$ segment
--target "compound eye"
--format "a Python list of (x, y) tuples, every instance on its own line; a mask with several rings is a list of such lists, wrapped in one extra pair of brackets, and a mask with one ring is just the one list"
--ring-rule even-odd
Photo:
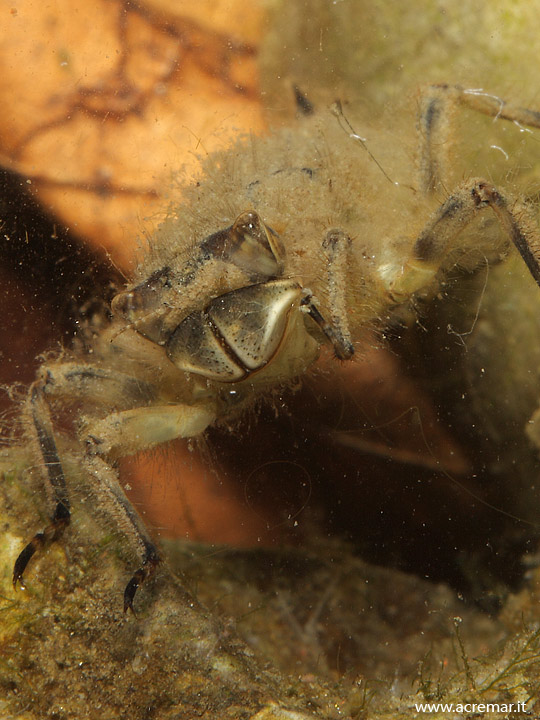
[(118, 293), (111, 302), (111, 308), (114, 314), (130, 323), (134, 323), (160, 306), (163, 302), (163, 294), (171, 285), (171, 267), (165, 266), (152, 274), (136, 287)]
[(227, 350), (249, 374), (267, 365), (274, 357), (282, 343), (285, 336), (291, 310), (301, 297), (301, 287), (292, 280), (278, 280), (245, 288), (219, 297), (212, 301), (207, 308), (206, 313), (215, 333), (220, 336)]
[(192, 314), (179, 325), (169, 339), (165, 347), (169, 359), (180, 369), (222, 382), (235, 382), (243, 379), (270, 363), (278, 351), (285, 337), (292, 308), (299, 302), (302, 292), (298, 284), (289, 280), (278, 280), (244, 288), (228, 293), (213, 300), (204, 311)]
[(248, 211), (238, 216), (231, 229), (231, 260), (238, 266), (250, 273), (266, 278), (278, 277), (282, 274), (285, 255), (285, 251), (282, 243), (276, 232), (266, 225), (255, 211)]

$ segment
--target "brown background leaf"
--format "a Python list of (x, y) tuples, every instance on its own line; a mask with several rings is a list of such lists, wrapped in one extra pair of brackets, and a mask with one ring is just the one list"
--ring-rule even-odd
[(5, 110), (0, 117), (0, 152), (4, 165), (19, 172), (36, 187), (39, 200), (65, 224), (112, 255), (116, 264), (129, 268), (133, 261), (133, 246), (147, 221), (152, 229), (169, 193), (173, 175), (184, 165), (191, 174), (197, 167), (196, 153), (207, 153), (242, 130), (261, 132), (263, 124), (257, 90), (256, 55), (260, 31), (258, 3), (251, 4), (248, 14), (242, 9), (243, 24), (236, 23), (229, 3), (217, 5), (207, 17), (205, 3), (151, 4), (103, 0), (76, 7), (67, 0), (58, 0), (45, 4), (25, 0), (15, 3), (9, 12), (4, 5), (0, 51), (0, 96)]

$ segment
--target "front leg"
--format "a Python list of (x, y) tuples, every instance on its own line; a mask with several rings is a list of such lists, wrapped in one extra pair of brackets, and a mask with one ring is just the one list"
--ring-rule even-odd
[(354, 350), (348, 319), (349, 315), (346, 298), (346, 293), (348, 274), (352, 258), (350, 237), (338, 228), (328, 231), (323, 241), (323, 248), (328, 259), (327, 278), (328, 299), (329, 315), (327, 319), (322, 315), (309, 290), (305, 290), (301, 304), (305, 311), (319, 327), (329, 343), (333, 346), (336, 357), (341, 360), (348, 360), (353, 356)]
[(24, 589), (23, 573), (28, 563), (37, 550), (59, 539), (70, 522), (70, 505), (63, 468), (58, 453), (51, 424), (47, 405), (43, 397), (42, 385), (39, 381), (31, 386), (27, 403), (27, 408), (31, 430), (32, 440), (36, 453), (40, 460), (39, 466), (43, 469), (45, 484), (53, 511), (50, 524), (42, 531), (35, 534), (31, 541), (27, 544), (17, 558), (13, 570), (13, 586), (16, 587), (18, 582)]
[(142, 561), (141, 564), (127, 584), (124, 591), (124, 613), (129, 609), (133, 610), (133, 602), (135, 594), (140, 585), (152, 576), (161, 559), (158, 549), (149, 534), (143, 522), (122, 490), (118, 481), (117, 472), (105, 461), (100, 457), (89, 454), (83, 465), (89, 476), (94, 478), (95, 495), (103, 511), (113, 520), (115, 527), (121, 530), (124, 534), (137, 548), (138, 554)]
[(352, 242), (350, 237), (340, 230), (335, 229), (328, 232), (323, 242), (323, 246), (328, 258), (327, 282), (329, 301), (330, 322), (334, 330), (335, 339), (333, 343), (338, 359), (350, 359), (354, 353), (354, 348), (348, 320), (350, 310), (347, 304), (346, 293), (348, 274), (353, 259), (351, 250)]
[(152, 575), (160, 560), (159, 553), (144, 524), (121, 488), (118, 479), (117, 471), (111, 466), (110, 461), (116, 458), (134, 454), (181, 437), (193, 437), (202, 433), (215, 418), (215, 411), (212, 405), (203, 403), (191, 406), (184, 404), (142, 407), (111, 414), (102, 419), (86, 422), (83, 441), (87, 450), (83, 464), (89, 475), (96, 479), (92, 484), (101, 507), (138, 549), (142, 562), (126, 586), (124, 593), (124, 612), (133, 608), (133, 600), (138, 587)]
[(120, 372), (107, 370), (87, 364), (68, 362), (60, 362), (42, 366), (39, 378), (30, 387), (23, 414), (29, 437), (29, 444), (35, 459), (36, 466), (40, 472), (52, 511), (50, 524), (36, 534), (17, 557), (13, 572), (13, 585), (24, 587), (23, 574), (35, 552), (60, 539), (65, 529), (70, 523), (70, 503), (63, 466), (57, 448), (49, 404), (51, 399), (66, 399), (91, 400), (99, 405), (105, 405), (111, 402), (117, 404), (129, 398), (135, 403), (148, 402), (154, 395), (148, 383)]
[[(117, 473), (110, 463), (116, 459), (179, 437), (191, 437), (203, 431), (215, 418), (214, 408), (202, 401), (195, 405), (182, 404), (140, 407), (110, 414), (100, 419), (87, 420), (81, 440), (84, 456), (81, 463), (88, 476), (93, 479), (92, 487), (100, 506), (132, 542), (143, 562), (129, 582), (124, 593), (124, 611), (132, 607), (137, 588), (152, 574), (160, 559), (158, 551), (143, 523), (120, 487)], [(70, 505), (63, 466), (57, 448), (50, 415), (48, 397), (53, 396), (57, 401), (62, 398), (92, 397), (96, 400), (108, 396), (115, 389), (131, 387), (133, 400), (135, 391), (147, 400), (153, 394), (148, 383), (140, 382), (124, 374), (85, 365), (78, 366), (74, 363), (59, 363), (42, 368), (42, 378), (32, 385), (26, 405), (26, 411), (31, 439), (53, 510), (50, 524), (32, 538), (16, 559), (13, 572), (13, 583), (23, 585), (23, 574), (35, 552), (50, 543), (59, 540), (70, 521)]]

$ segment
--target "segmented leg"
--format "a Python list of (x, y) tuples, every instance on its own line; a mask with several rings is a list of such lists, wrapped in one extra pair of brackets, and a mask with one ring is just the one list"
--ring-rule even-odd
[(311, 291), (305, 290), (305, 294), (300, 303), (304, 307), (306, 312), (314, 321), (319, 327), (327, 339), (332, 345), (337, 358), (343, 360), (350, 359), (354, 352), (354, 348), (351, 344), (347, 344), (333, 325), (324, 318), (314, 301)]
[(306, 289), (301, 304), (307, 313), (319, 327), (327, 339), (332, 345), (337, 358), (343, 360), (350, 359), (354, 353), (354, 346), (352, 342), (348, 321), (348, 309), (345, 291), (347, 284), (347, 274), (348, 266), (351, 260), (350, 254), (351, 240), (343, 231), (336, 229), (329, 231), (323, 241), (323, 246), (328, 258), (327, 282), (330, 314), (328, 320), (323, 316), (314, 301), (311, 292)]
[(530, 110), (505, 101), (480, 89), (465, 89), (459, 86), (440, 84), (429, 87), (420, 97), (418, 122), (420, 139), (419, 162), (419, 175), (420, 189), (428, 194), (441, 190), (443, 179), (448, 176), (446, 169), (446, 156), (450, 147), (452, 116), (457, 107), (462, 106), (493, 118), (508, 120), (519, 125), (540, 128), (540, 112)]
[[(402, 302), (432, 281), (445, 258), (453, 240), (483, 208), (491, 208), (504, 232), (516, 247), (536, 282), (540, 285), (540, 237), (537, 223), (530, 208), (524, 203), (511, 200), (500, 190), (486, 180), (475, 178), (459, 186), (436, 211), (414, 243), (411, 256), (403, 267), (388, 264), (381, 267), (378, 271), (393, 302)], [(433, 85), (421, 95), (418, 120), (420, 135), (419, 168), (419, 188), (428, 195), (443, 190), (443, 179), (446, 175), (445, 158), (450, 146), (450, 131), (453, 113), (457, 107), (462, 106), (497, 119), (501, 118), (522, 125), (540, 128), (540, 113), (511, 104), (481, 90), (468, 90), (457, 86)]]
[(335, 352), (340, 359), (348, 359), (353, 355), (354, 351), (348, 320), (349, 310), (345, 291), (348, 285), (347, 278), (347, 273), (351, 263), (351, 238), (340, 230), (330, 230), (322, 243), (328, 257), (328, 263), (327, 280), (329, 300), (330, 320), (339, 343), (340, 352)]
[(489, 207), (493, 210), (502, 228), (517, 249), (536, 282), (540, 285), (540, 240), (534, 219), (526, 206), (522, 204), (512, 203), (512, 208), (507, 197), (492, 184), (482, 179), (473, 179), (457, 190), (441, 207), (416, 240), (413, 250), (413, 261), (438, 266), (446, 254), (447, 247), (452, 238), (467, 224), (472, 221), (477, 212)]
[(488, 207), (494, 212), (502, 228), (519, 252), (536, 282), (540, 285), (540, 238), (536, 221), (525, 204), (510, 203), (503, 193), (490, 183), (481, 179), (473, 179), (459, 187), (440, 207), (432, 217), (414, 243), (411, 256), (404, 266), (385, 265), (378, 269), (388, 292), (394, 302), (402, 302), (418, 290), (428, 285), (433, 279), (447, 255), (448, 248), (452, 240), (471, 222), (478, 212)]
[(67, 493), (65, 477), (58, 453), (47, 409), (43, 397), (41, 383), (37, 382), (31, 386), (28, 399), (28, 408), (31, 421), (31, 430), (38, 455), (40, 460), (38, 464), (44, 474), (44, 479), (53, 510), (50, 524), (41, 532), (37, 533), (24, 548), (15, 561), (13, 573), (13, 584), (15, 588), (18, 582), (24, 588), (23, 573), (28, 563), (37, 550), (54, 541), (58, 540), (70, 522), (70, 503)]
[[(133, 600), (138, 587), (152, 575), (160, 560), (160, 555), (144, 524), (121, 489), (116, 472), (108, 461), (109, 456), (120, 457), (181, 436), (193, 436), (202, 431), (214, 418), (213, 409), (202, 406), (196, 409), (182, 405), (149, 405), (106, 415), (102, 418), (86, 422), (86, 432), (80, 443), (86, 448), (82, 465), (87, 474), (94, 479), (92, 487), (99, 504), (137, 549), (142, 561), (124, 590), (124, 610), (133, 609)], [(123, 373), (90, 366), (66, 362), (42, 368), (42, 377), (31, 388), (27, 404), (31, 432), (53, 510), (51, 522), (42, 532), (37, 533), (21, 552), (15, 562), (12, 582), (23, 584), (23, 574), (28, 563), (37, 550), (49, 543), (59, 539), (70, 520), (70, 506), (62, 464), (56, 446), (47, 397), (92, 397), (95, 402), (113, 399), (135, 404), (142, 401), (149, 403), (155, 396), (151, 385)]]
[(133, 610), (133, 602), (137, 589), (153, 574), (161, 559), (158, 549), (150, 537), (144, 524), (119, 485), (116, 471), (102, 458), (89, 454), (84, 463), (85, 468), (90, 475), (95, 477), (95, 494), (102, 507), (115, 522), (116, 527), (124, 533), (138, 549), (138, 553), (142, 560), (141, 564), (126, 585), (123, 598), (124, 602), (123, 608), (125, 613), (128, 609)]

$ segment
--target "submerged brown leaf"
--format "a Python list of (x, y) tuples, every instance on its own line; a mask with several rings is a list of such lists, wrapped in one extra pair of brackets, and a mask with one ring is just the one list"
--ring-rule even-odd
[(205, 9), (188, 2), (181, 13), (176, 6), (104, 0), (76, 7), (67, 0), (56, 0), (45, 5), (28, 0), (15, 3), (9, 16), (4, 10), (0, 48), (0, 99), (4, 108), (0, 121), (0, 157), (6, 166), (20, 173), (35, 186), (41, 202), (76, 233), (92, 240), (100, 250), (111, 252), (117, 265), (131, 267), (137, 240), (147, 220), (153, 229), (167, 199), (174, 174), (184, 165), (189, 176), (197, 169), (196, 153), (207, 153), (244, 129), (257, 133), (263, 126), (257, 91), (256, 56), (259, 34), (257, 18), (262, 9), (252, 4), (250, 27), (223, 22), (224, 10), (201, 22)]

